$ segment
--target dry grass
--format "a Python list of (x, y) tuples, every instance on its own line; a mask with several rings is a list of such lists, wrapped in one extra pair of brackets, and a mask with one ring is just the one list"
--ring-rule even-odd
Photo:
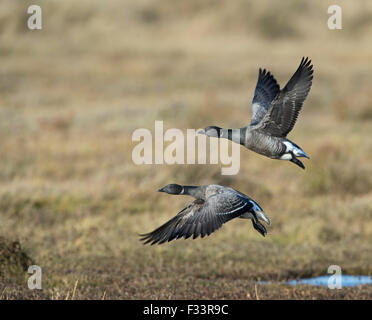
[[(371, 21), (367, 18), (372, 6), (368, 0), (359, 5), (342, 0), (344, 27), (343, 31), (329, 31), (326, 26), (328, 1), (286, 1), (273, 7), (269, 1), (126, 1), (39, 1), (43, 10), (43, 31), (26, 30), (26, 1), (5, 0), (0, 15), (0, 127), (1, 149), (0, 176), (0, 235), (9, 242), (19, 241), (23, 252), (43, 269), (43, 291), (31, 291), (26, 288), (27, 275), (22, 264), (8, 263), (7, 272), (0, 272), (0, 298), (5, 299), (48, 299), (217, 298), (233, 299), (300, 298), (372, 298), (371, 287), (336, 290), (278, 285), (255, 285), (256, 280), (278, 281), (325, 274), (329, 264), (340, 264), (344, 273), (372, 275), (372, 203), (371, 80), (372, 68)], [(295, 69), (303, 54), (312, 57), (315, 68), (315, 78), (311, 92), (296, 126), (290, 137), (310, 155), (305, 173), (291, 163), (270, 160), (241, 148), (241, 172), (235, 177), (220, 176), (220, 165), (135, 166), (131, 159), (133, 129), (141, 127), (153, 129), (154, 121), (163, 119), (166, 128), (197, 128), (213, 124), (223, 126), (241, 126), (249, 122), (249, 108), (259, 67), (269, 68), (282, 86)], [(251, 224), (232, 221), (211, 237), (196, 241), (179, 241), (157, 247), (143, 247), (136, 234), (151, 230), (178, 212), (190, 200), (156, 193), (156, 189), (172, 182), (187, 184), (220, 183), (234, 187), (250, 195), (261, 204), (274, 223), (265, 239), (253, 230)], [(15, 266), (17, 272), (9, 272)]]

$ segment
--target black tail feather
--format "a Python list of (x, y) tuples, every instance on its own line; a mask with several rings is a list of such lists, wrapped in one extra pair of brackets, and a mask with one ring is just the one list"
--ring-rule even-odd
[(289, 161), (297, 165), (303, 169), (305, 169), (305, 167), (303, 163), (299, 160), (296, 158), (294, 157)]
[(256, 229), (261, 235), (265, 237), (265, 236), (267, 233), (267, 231), (264, 225), (257, 221), (252, 220), (252, 222), (254, 229)]

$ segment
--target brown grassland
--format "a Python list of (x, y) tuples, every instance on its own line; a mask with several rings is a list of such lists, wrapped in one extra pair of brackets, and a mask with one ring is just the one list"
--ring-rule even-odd
[[(362, 286), (335, 290), (306, 286), (293, 287), (279, 283), (286, 280), (327, 274), (329, 264), (340, 265), (344, 274), (372, 275), (372, 1), (336, 1), (343, 7), (343, 30), (327, 29), (327, 8), (335, 1), (245, 1), (199, 0), (183, 1), (166, 0), (114, 1), (38, 1), (43, 10), (43, 29), (35, 32), (27, 29), (27, 6), (34, 3), (29, 1), (2, 0), (0, 21), (0, 299), (269, 299), (372, 299), (372, 286)], [(312, 89), (294, 129), (289, 136), (309, 154), (305, 171), (288, 162), (270, 160), (241, 147), (241, 169), (237, 176), (220, 175), (221, 165), (134, 165), (131, 158), (133, 146), (132, 133), (137, 128), (154, 129), (154, 120), (164, 120), (165, 128), (200, 128), (211, 124), (228, 127), (240, 127), (249, 123), (250, 107), (259, 67), (267, 67), (283, 86), (297, 67), (302, 56), (308, 56), (313, 60), (315, 73)], [(136, 234), (150, 231), (177, 213), (191, 199), (156, 193), (157, 189), (169, 183), (194, 185), (216, 183), (233, 187), (247, 194), (260, 203), (273, 222), (265, 239), (253, 229), (250, 221), (232, 220), (212, 236), (196, 240), (179, 240), (159, 246), (142, 246)], [(27, 285), (27, 266), (38, 264), (43, 269), (42, 290), (28, 290)], [(261, 279), (275, 282), (268, 285), (257, 284)]]

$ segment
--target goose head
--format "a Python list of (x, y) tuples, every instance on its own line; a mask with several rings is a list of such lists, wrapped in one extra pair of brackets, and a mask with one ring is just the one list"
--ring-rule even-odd
[(181, 185), (175, 184), (169, 184), (164, 187), (159, 189), (158, 191), (160, 192), (164, 192), (169, 194), (173, 194), (175, 195), (184, 193), (183, 192), (183, 187)]

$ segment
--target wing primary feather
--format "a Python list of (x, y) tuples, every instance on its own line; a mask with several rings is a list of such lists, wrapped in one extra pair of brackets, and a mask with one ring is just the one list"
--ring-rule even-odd
[(265, 69), (259, 68), (258, 78), (252, 102), (252, 113), (251, 126), (258, 124), (264, 116), (268, 110), (272, 101), (276, 97), (280, 90), (280, 88), (272, 74)]
[(280, 137), (286, 137), (289, 132), (293, 129), (300, 111), (312, 85), (313, 75), (313, 66), (311, 60), (308, 58), (303, 57), (299, 66), (285, 86), (271, 103), (270, 107), (265, 115), (255, 128), (269, 135)]

